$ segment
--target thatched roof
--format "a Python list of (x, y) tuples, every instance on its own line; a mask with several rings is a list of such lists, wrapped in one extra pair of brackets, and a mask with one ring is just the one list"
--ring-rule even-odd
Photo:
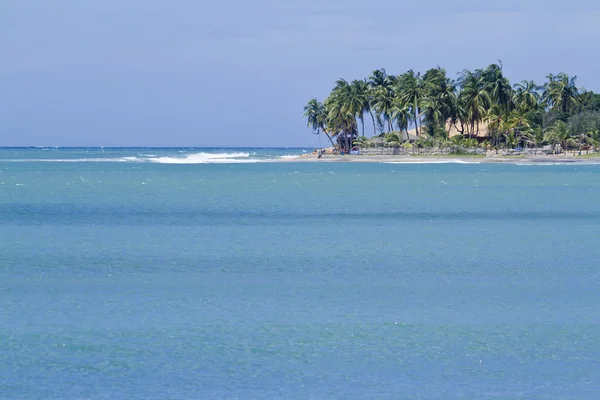
[[(371, 138), (370, 137), (369, 142), (373, 145), (379, 145), (384, 146), (386, 143), (385, 138), (380, 136), (376, 136)], [(417, 140), (418, 138), (415, 133), (411, 133), (409, 130), (408, 135), (408, 140), (412, 142)], [(406, 132), (401, 132), (400, 134), (401, 140), (402, 138), (405, 142), (407, 140), (407, 136)]]
[[(446, 130), (450, 138), (454, 136), (462, 134), (456, 127), (460, 128), (460, 124), (457, 122), (456, 126), (452, 124), (448, 121), (446, 125)], [(491, 135), (489, 135), (488, 125), (484, 122), (479, 123), (479, 133), (473, 135), (474, 137), (483, 138), (487, 138)], [(407, 132), (412, 135), (416, 135), (416, 129), (412, 129)], [(465, 124), (465, 135), (466, 133), (467, 127)], [(477, 127), (474, 128), (477, 130)]]

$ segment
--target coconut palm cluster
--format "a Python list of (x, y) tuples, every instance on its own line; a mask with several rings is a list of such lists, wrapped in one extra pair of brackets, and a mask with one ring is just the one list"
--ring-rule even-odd
[(458, 145), (500, 148), (537, 148), (547, 145), (563, 150), (597, 149), (600, 145), (600, 95), (576, 86), (576, 77), (564, 73), (550, 74), (542, 85), (530, 80), (512, 84), (503, 72), (502, 62), (498, 62), (482, 69), (464, 70), (454, 79), (448, 76), (445, 69), (436, 66), (422, 74), (411, 70), (398, 75), (389, 74), (383, 69), (374, 70), (368, 78), (350, 81), (338, 79), (329, 96), (321, 102), (314, 98), (304, 107), (304, 114), (313, 133), (324, 133), (334, 147), (368, 146), (370, 142), (365, 133), (365, 118), (373, 126), (373, 137), (384, 138), (378, 141), (390, 146), (406, 146), (410, 143), (420, 146), (445, 147)]

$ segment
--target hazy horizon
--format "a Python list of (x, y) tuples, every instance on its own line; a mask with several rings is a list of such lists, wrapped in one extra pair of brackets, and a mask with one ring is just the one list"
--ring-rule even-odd
[(303, 149), (312, 148), (316, 146), (138, 146), (134, 145), (128, 146), (72, 146), (49, 146), (27, 145), (17, 145), (11, 146), (0, 145), (0, 149), (22, 148), (33, 149), (51, 149), (49, 148), (57, 149), (82, 148), (99, 149), (117, 149), (121, 148), (126, 149), (146, 148), (151, 149), (153, 148), (158, 149)]
[(599, 92), (600, 78), (595, 69), (599, 58), (593, 50), (600, 36), (600, 6), (590, 1), (510, 1), (482, 3), (471, 0), (458, 0), (451, 5), (441, 0), (427, 0), (422, 3), (382, 1), (379, 7), (356, 1), (292, 1), (282, 4), (259, 0), (250, 5), (238, 0), (200, 5), (189, 0), (166, 4), (131, 1), (125, 4), (111, 0), (87, 5), (65, 0), (53, 2), (6, 0), (0, 7), (0, 77), (4, 85), (0, 102), (0, 146), (129, 147), (316, 147), (319, 139), (306, 127), (302, 109), (310, 98), (324, 99), (339, 77), (349, 80), (367, 77), (374, 69), (384, 68), (393, 75), (411, 69), (422, 71), (440, 65), (454, 78), (460, 70), (481, 68), (502, 59), (506, 76), (514, 83), (525, 79), (543, 83), (547, 74), (563, 72), (578, 76), (577, 86)]

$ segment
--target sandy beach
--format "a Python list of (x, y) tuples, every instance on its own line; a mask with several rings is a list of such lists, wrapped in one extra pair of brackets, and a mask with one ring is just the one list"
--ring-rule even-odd
[(319, 159), (315, 154), (309, 154), (300, 156), (293, 158), (292, 157), (279, 160), (283, 162), (363, 162), (386, 163), (452, 163), (492, 163), (515, 164), (600, 164), (600, 155), (596, 156), (552, 155), (524, 156), (506, 156), (491, 154), (484, 156), (474, 156), (430, 155), (424, 156), (412, 155), (324, 155)]

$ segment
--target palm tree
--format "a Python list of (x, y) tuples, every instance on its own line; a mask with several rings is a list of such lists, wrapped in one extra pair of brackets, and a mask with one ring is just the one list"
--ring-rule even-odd
[[(384, 69), (381, 69), (373, 71), (367, 82), (370, 88), (370, 99), (371, 101), (370, 108), (376, 112), (377, 120), (380, 121), (382, 116), (383, 116), (385, 120), (389, 122), (392, 100), (394, 96), (392, 94), (392, 84), (394, 77), (388, 75)], [(374, 135), (376, 135), (375, 122), (372, 112), (371, 114), (374, 126)], [(391, 128), (388, 123), (388, 127), (391, 132)]]
[(489, 132), (492, 137), (492, 145), (497, 146), (499, 137), (504, 137), (505, 133), (509, 131), (509, 126), (506, 120), (505, 115), (502, 111), (500, 105), (493, 105), (488, 112), (485, 118), (485, 120), (488, 125)]
[(525, 108), (517, 108), (509, 113), (507, 117), (507, 122), (509, 127), (514, 131), (515, 137), (520, 144), (522, 132), (529, 130), (530, 124), (526, 112)]
[(363, 135), (363, 136), (358, 137), (353, 141), (353, 145), (358, 146), (361, 148), (365, 148), (369, 146), (369, 142), (367, 138)]
[(373, 104), (379, 118), (383, 117), (384, 121), (386, 121), (388, 126), (388, 131), (392, 131), (391, 118), (392, 113), (394, 108), (394, 95), (390, 88), (380, 86), (373, 90)]
[(465, 125), (467, 125), (468, 117), (467, 112), (461, 99), (460, 94), (454, 96), (449, 103), (450, 107), (449, 114), (449, 119), (450, 125), (455, 127), (457, 131), (464, 135)]
[(566, 151), (567, 145), (568, 140), (570, 136), (566, 125), (564, 122), (559, 120), (546, 132), (544, 136), (544, 140), (551, 144), (554, 151), (555, 145), (561, 145), (562, 149)]
[(523, 136), (526, 142), (532, 145), (536, 150), (541, 147), (544, 143), (544, 131), (542, 127), (538, 125), (529, 128), (523, 132)]
[(540, 100), (540, 96), (539, 92), (540, 88), (533, 80), (528, 81), (524, 80), (522, 82), (514, 85), (515, 90), (514, 101), (517, 108), (524, 108), (530, 110), (536, 110), (539, 106)]
[(513, 105), (513, 90), (509, 81), (503, 74), (501, 61), (497, 64), (492, 64), (485, 69), (481, 74), (485, 81), (485, 85), (491, 99), (494, 103), (498, 105), (503, 112), (509, 111)]
[[(350, 84), (345, 79), (339, 79), (336, 84), (330, 95), (325, 101), (325, 106), (328, 110), (328, 121), (333, 135), (337, 135), (343, 132), (346, 143), (345, 147), (349, 149), (352, 141), (356, 133), (356, 118), (362, 108), (354, 95)], [(350, 137), (347, 136), (349, 132)]]
[(492, 101), (486, 87), (486, 81), (481, 69), (474, 73), (468, 70), (464, 70), (461, 74), (459, 80), (462, 90), (459, 97), (459, 101), (463, 104), (468, 121), (471, 126), (469, 133), (470, 138), (475, 133), (479, 134), (479, 124), (485, 117), (491, 105)]
[(423, 122), (429, 127), (431, 132), (434, 132), (442, 126), (443, 122), (443, 114), (444, 104), (441, 102), (439, 97), (433, 96), (424, 97), (421, 103), (422, 111), (424, 118)]
[(312, 98), (307, 104), (304, 108), (304, 117), (307, 118), (308, 123), (307, 126), (311, 128), (316, 134), (325, 133), (331, 144), (335, 147), (332, 138), (326, 130), (328, 113), (326, 108), (323, 103), (319, 102), (316, 98)]
[(391, 132), (385, 135), (385, 144), (390, 147), (400, 147), (404, 142), (404, 141), (401, 136), (400, 132)]
[[(369, 85), (371, 88), (371, 105), (377, 115), (377, 119), (379, 122), (383, 116), (384, 122), (387, 122), (388, 128), (388, 132), (392, 130), (391, 116), (394, 105), (394, 95), (393, 84), (396, 78), (392, 75), (388, 75), (385, 71), (385, 69), (378, 69), (373, 71), (368, 81)], [(373, 119), (373, 127), (375, 127), (375, 122)]]
[(361, 122), (362, 132), (362, 136), (365, 137), (364, 128), (364, 114), (370, 110), (370, 103), (368, 86), (366, 82), (361, 80), (354, 80), (351, 84), (351, 97), (353, 105), (357, 112), (358, 117)]
[(555, 76), (551, 74), (547, 76), (548, 80), (545, 86), (544, 94), (544, 98), (553, 110), (559, 110), (564, 113), (569, 113), (575, 109), (578, 103), (579, 90), (576, 86), (576, 76), (571, 77), (563, 72)]
[(386, 72), (385, 69), (377, 69), (379, 70), (374, 70), (368, 80), (369, 85), (373, 87), (386, 87), (388, 84), (388, 77)]
[(397, 126), (400, 131), (404, 131), (406, 134), (406, 139), (410, 141), (410, 137), (408, 131), (409, 120), (411, 116), (411, 112), (409, 107), (404, 106), (395, 99), (394, 107), (392, 111), (392, 117), (393, 121), (395, 121)]
[(371, 115), (374, 131), (374, 135), (376, 135), (376, 130), (375, 119), (372, 110), (372, 102), (373, 102), (371, 89), (367, 80), (363, 79), (364, 80), (353, 80), (352, 85), (353, 89), (362, 107), (360, 114), (361, 122), (363, 124), (362, 129), (362, 134), (364, 137), (364, 114), (367, 113)]
[(348, 148), (360, 132), (365, 138), (365, 115), (370, 114), (373, 125), (374, 133), (398, 131), (399, 137), (409, 139), (408, 128), (414, 125), (418, 137), (435, 137), (447, 135), (451, 126), (470, 139), (475, 135), (479, 136), (481, 123), (485, 122), (488, 126), (493, 142), (497, 146), (503, 138), (516, 145), (521, 143), (538, 146), (545, 140), (566, 148), (573, 145), (575, 138), (587, 146), (593, 140), (588, 133), (599, 126), (591, 126), (580, 112), (600, 113), (600, 95), (577, 88), (576, 77), (561, 73), (557, 75), (548, 75), (548, 82), (541, 88), (532, 81), (523, 81), (513, 86), (504, 75), (502, 62), (497, 62), (483, 69), (461, 71), (456, 81), (448, 78), (444, 69), (439, 67), (429, 69), (423, 74), (410, 70), (398, 76), (388, 75), (384, 69), (375, 69), (367, 79), (348, 81), (340, 79), (322, 104), (313, 98), (304, 109), (310, 127), (317, 133), (324, 132), (333, 145), (338, 134), (337, 143)]
[(419, 128), (419, 123), (420, 113), (419, 109), (421, 100), (424, 94), (423, 82), (420, 73), (416, 73), (412, 69), (399, 76), (397, 80), (397, 95), (401, 103), (410, 106), (412, 110), (417, 137), (420, 133)]
[(457, 103), (456, 86), (455, 82), (446, 76), (446, 71), (438, 66), (427, 71), (423, 76), (423, 87), (424, 96), (422, 100), (421, 108), (423, 109), (424, 121), (427, 125), (433, 125), (433, 131), (436, 131), (445, 126), (449, 119), (451, 121), (457, 116)]

